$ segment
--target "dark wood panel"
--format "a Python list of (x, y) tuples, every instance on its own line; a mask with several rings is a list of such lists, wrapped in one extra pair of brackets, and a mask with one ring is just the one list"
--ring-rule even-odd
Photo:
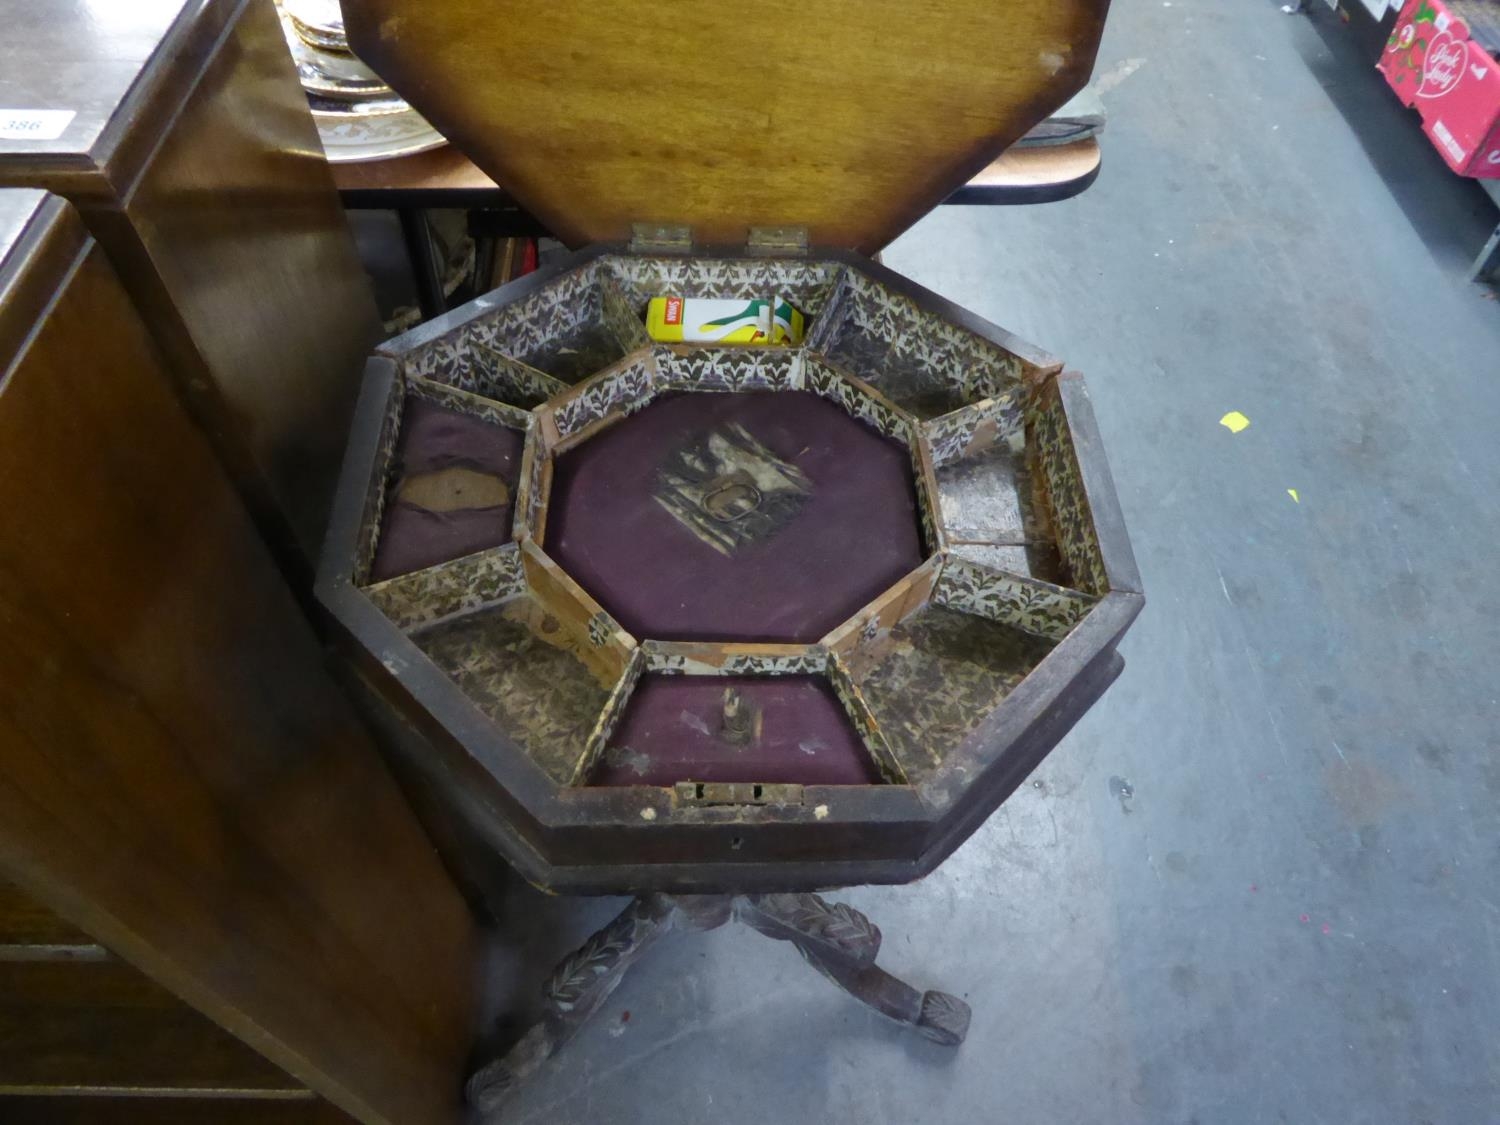
[(128, 965), (117, 962), (64, 962), (0, 963), (0, 1090), (17, 1093), (33, 1090), (84, 1090), (150, 1091), (217, 1090), (295, 1093), (305, 1089), (296, 1080)]
[(473, 1029), (475, 937), (471, 918), (342, 695), (333, 686), (311, 631), (219, 467), (167, 386), (152, 342), (97, 248), (78, 259), (82, 231), (70, 217), (51, 232), (20, 284), (62, 287), (44, 322), (23, 343), (0, 331), (0, 501), (8, 526), (0, 541), (0, 872), (306, 1084), (369, 1124), (414, 1125), (457, 1120), (462, 1069)]
[[(326, 529), (328, 512), (365, 356), (381, 335), (373, 290), (360, 262), (272, 3), (255, 0), (242, 8), (141, 177), (118, 205), (130, 230), (128, 235), (101, 210), (88, 215), (142, 308), (149, 308), (154, 330), (184, 353), (177, 372), (194, 398), (202, 367), (212, 388), (199, 413), (227, 461), (231, 452), (243, 460), (243, 487), (260, 489), (287, 524), (304, 558), (315, 561)], [(153, 122), (144, 130), (154, 135), (164, 124)], [(174, 331), (180, 320), (187, 341)]]
[(321, 543), (330, 496), (364, 356), (380, 334), (376, 303), (341, 208), (271, 0), (192, 0), (112, 5), (130, 14), (101, 18), (97, 0), (0, 0), (0, 69), (15, 104), (76, 108), (79, 114), (57, 141), (0, 140), (0, 184), (47, 187), (78, 204), (168, 355), (175, 384), (266, 533), (273, 536), (289, 568), (308, 576)]
[(0, 1120), (7, 1125), (350, 1125), (352, 1119), (326, 1102), (310, 1098), (280, 1100), (208, 1099), (184, 1097), (164, 1098), (124, 1098), (49, 1096), (0, 1096)]
[[(77, 946), (89, 945), (94, 941), (90, 936), (64, 920), (13, 884), (0, 879), (0, 947), (36, 945)], [(0, 951), (0, 960), (5, 955)]]

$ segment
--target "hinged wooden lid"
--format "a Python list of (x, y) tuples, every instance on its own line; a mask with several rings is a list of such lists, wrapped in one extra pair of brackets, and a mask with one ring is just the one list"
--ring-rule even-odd
[(1108, 0), (769, 0), (756, 4), (557, 0), (342, 0), (352, 48), (473, 160), (569, 244), (628, 239), (636, 223), (689, 226), (697, 245), (744, 245), (750, 228), (805, 227), (811, 245), (875, 252), (958, 187), (1087, 82), (1102, 28)]

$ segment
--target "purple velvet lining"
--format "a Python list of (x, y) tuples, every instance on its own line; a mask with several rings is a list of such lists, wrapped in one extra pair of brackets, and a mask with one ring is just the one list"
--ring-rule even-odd
[[(830, 685), (822, 677), (803, 675), (768, 678), (647, 675), (639, 681), (590, 784), (605, 786), (637, 785), (670, 786), (679, 781), (794, 783), (809, 785), (879, 785), (881, 778)], [(762, 709), (760, 739), (751, 745), (735, 745), (720, 737), (723, 694), (727, 687), (737, 688), (746, 702)]]
[[(495, 546), (509, 540), (524, 437), (515, 431), (411, 395), (405, 400), (388, 502), (371, 572), (371, 581), (381, 581)], [(512, 500), (503, 506), (436, 512), (394, 498), (404, 476), (460, 466), (503, 478)]]
[[(909, 452), (818, 395), (790, 392), (688, 393), (666, 397), (557, 458), (545, 539), (548, 552), (637, 638), (815, 642), (922, 562), (923, 555)], [(779, 530), (726, 556), (699, 539), (655, 499), (656, 473), (670, 453), (695, 437), (738, 423), (773, 453), (805, 472), (812, 489), (797, 513)]]

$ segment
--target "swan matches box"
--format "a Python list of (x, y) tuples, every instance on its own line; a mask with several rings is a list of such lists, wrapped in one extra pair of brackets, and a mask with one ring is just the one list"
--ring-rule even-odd
[(647, 312), (647, 333), (653, 341), (664, 342), (773, 345), (798, 345), (803, 341), (804, 317), (790, 302), (778, 296), (767, 299), (723, 299), (664, 296), (651, 299)]
[(1492, 55), (1470, 37), (1469, 27), (1438, 0), (1407, 0), (1377, 65), (1403, 104), (1417, 108), (1424, 132), (1451, 168), (1460, 174), (1481, 178), (1500, 178), (1500, 66)]

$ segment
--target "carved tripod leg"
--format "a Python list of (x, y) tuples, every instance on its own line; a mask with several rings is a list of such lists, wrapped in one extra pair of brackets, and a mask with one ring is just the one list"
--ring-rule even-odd
[(657, 939), (678, 923), (696, 929), (709, 929), (728, 920), (730, 900), (719, 895), (684, 898), (655, 894), (638, 897), (621, 913), (557, 966), (543, 988), (546, 998), (544, 1019), (529, 1030), (506, 1055), (483, 1066), (472, 1075), (466, 1087), (470, 1104), (487, 1113), (497, 1108), (521, 1081), (533, 1073), (577, 1032), (618, 986), (629, 967), (643, 955)]
[(775, 894), (742, 897), (736, 900), (736, 916), (766, 936), (792, 942), (810, 964), (857, 999), (889, 1017), (912, 1027), (929, 1039), (950, 1047), (962, 1043), (972, 1017), (969, 1006), (957, 997), (939, 991), (920, 992), (874, 965), (880, 944), (880, 931), (865, 915), (844, 904), (831, 904), (814, 894)]

